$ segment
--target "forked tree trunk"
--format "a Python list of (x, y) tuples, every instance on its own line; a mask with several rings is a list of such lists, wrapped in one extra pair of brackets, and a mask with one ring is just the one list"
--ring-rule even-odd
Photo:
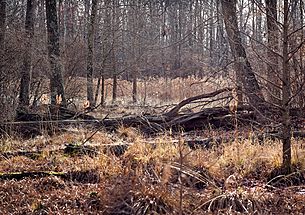
[(224, 17), (225, 26), (229, 41), (229, 42), (236, 66), (236, 72), (237, 80), (239, 80), (243, 83), (237, 83), (237, 85), (243, 84), (242, 85), (247, 96), (250, 104), (255, 107), (258, 107), (264, 103), (264, 99), (260, 89), (259, 85), (246, 54), (245, 49), (242, 44), (241, 35), (240, 30), (239, 32), (236, 11), (236, 0), (221, 0), (223, 17)]
[(64, 83), (62, 73), (62, 66), (60, 57), (59, 34), (58, 24), (57, 17), (56, 0), (45, 0), (46, 6), (47, 29), (48, 35), (48, 50), (49, 60), (51, 68), (50, 86), (51, 96), (51, 104), (57, 104), (56, 98), (60, 96), (62, 100), (61, 105), (66, 106), (65, 92), (64, 87)]
[(34, 21), (35, 11), (34, 0), (27, 0), (26, 18), (25, 23), (25, 52), (23, 58), (23, 64), (21, 74), (22, 74), (21, 79), (20, 87), (19, 100), (19, 105), (22, 106), (29, 106), (30, 100), (29, 102), (30, 96), (30, 92), (31, 72), (32, 50), (32, 45), (34, 33)]
[(92, 7), (91, 11), (90, 24), (88, 30), (88, 46), (87, 65), (87, 100), (89, 101), (90, 107), (94, 107), (95, 105), (95, 101), (93, 95), (93, 64), (94, 44), (94, 40), (95, 26), (95, 22), (97, 10), (97, 6), (98, 0), (92, 0)]

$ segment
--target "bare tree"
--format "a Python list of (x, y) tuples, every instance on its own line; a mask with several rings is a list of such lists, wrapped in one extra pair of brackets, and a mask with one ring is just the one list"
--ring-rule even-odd
[(6, 27), (5, 28), (6, 16), (6, 0), (0, 0), (0, 49), (3, 50), (4, 39)]
[(236, 67), (236, 71), (237, 85), (242, 85), (249, 100), (250, 104), (256, 107), (260, 106), (264, 101), (262, 93), (257, 80), (247, 57), (245, 49), (242, 44), (241, 35), (240, 31), (239, 31), (236, 13), (236, 0), (221, 0), (222, 8), (222, 12), (224, 19), (227, 34), (232, 53), (234, 58)]
[(118, 40), (117, 41), (116, 34), (116, 30), (118, 23), (119, 25), (118, 9), (118, 7), (117, 9), (119, 3), (117, 0), (113, 0), (112, 5), (112, 11), (111, 9), (112, 15), (111, 13), (112, 21), (111, 29), (112, 45), (111, 49), (112, 71), (113, 82), (112, 87), (112, 103), (115, 103), (117, 99), (118, 82), (117, 65), (116, 60), (117, 62), (116, 53), (116, 47), (115, 47)]
[[(0, 86), (0, 93), (1, 95), (4, 91), (4, 86), (2, 83), (4, 82), (5, 78), (3, 72), (3, 59), (2, 61), (4, 54), (4, 42), (6, 27), (6, 0), (0, 0)], [(3, 99), (0, 99), (0, 106), (1, 110), (4, 104), (6, 102), (1, 100)]]
[(87, 100), (88, 100), (91, 107), (95, 107), (95, 103), (93, 93), (93, 64), (94, 44), (95, 24), (96, 17), (98, 0), (92, 0), (92, 6), (91, 10), (90, 23), (88, 29), (88, 45), (87, 64)]
[(283, 153), (283, 168), (288, 174), (291, 170), (291, 121), (289, 113), (290, 107), (291, 88), (290, 81), (289, 58), (288, 45), (289, 37), (288, 33), (289, 27), (289, 5), (288, 0), (284, 0), (284, 13), (283, 28), (282, 39), (283, 43), (282, 48), (282, 131)]
[(280, 90), (281, 86), (280, 85), (280, 75), (278, 65), (279, 61), (278, 60), (278, 50), (279, 42), (278, 44), (279, 36), (279, 27), (277, 24), (277, 0), (266, 0), (266, 6), (267, 24), (267, 28), (268, 48), (267, 52), (268, 56), (267, 81), (268, 81), (267, 85), (268, 93), (268, 101), (275, 104), (280, 104), (280, 95), (281, 97)]
[(34, 23), (35, 9), (35, 5), (34, 0), (27, 0), (26, 18), (25, 23), (25, 49), (23, 61), (22, 72), (20, 87), (19, 98), (19, 105), (22, 106), (29, 106), (30, 90), (31, 75), (32, 47), (34, 32)]
[(62, 66), (60, 56), (59, 32), (57, 17), (56, 0), (46, 0), (46, 17), (47, 21), (48, 43), (48, 50), (49, 60), (51, 68), (50, 82), (51, 100), (51, 104), (56, 104), (56, 98), (61, 96), (62, 101), (62, 105), (66, 105), (65, 93), (62, 72)]

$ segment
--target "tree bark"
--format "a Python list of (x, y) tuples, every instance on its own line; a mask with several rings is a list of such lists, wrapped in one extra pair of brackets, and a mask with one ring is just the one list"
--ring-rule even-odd
[(118, 80), (117, 74), (116, 55), (116, 42), (117, 42), (116, 38), (116, 34), (115, 30), (118, 23), (119, 17), (118, 19), (117, 11), (115, 3), (118, 3), (115, 1), (113, 1), (112, 10), (112, 23), (111, 27), (112, 45), (111, 55), (112, 65), (112, 75), (113, 79), (112, 94), (112, 103), (115, 103), (117, 99)]
[(4, 40), (6, 28), (5, 24), (6, 22), (6, 0), (0, 0), (0, 50), (3, 51)]
[(92, 7), (91, 11), (90, 24), (88, 30), (88, 46), (87, 65), (87, 100), (89, 101), (90, 107), (94, 107), (95, 106), (95, 102), (93, 94), (93, 64), (94, 44), (95, 24), (96, 17), (98, 0), (92, 0)]
[[(112, 94), (112, 103), (115, 103), (117, 99), (117, 87), (118, 83), (117, 76), (116, 74), (113, 74), (113, 79)], [(116, 72), (115, 67), (114, 68), (113, 72), (115, 73)]]
[[(261, 6), (262, 8), (263, 6), (262, 0), (259, 0), (255, 3), (258, 5), (256, 10), (256, 14), (257, 13), (255, 17), (256, 17), (256, 28), (255, 37), (257, 41), (261, 44), (263, 41), (262, 23), (262, 12), (260, 10)], [(268, 0), (267, 0), (266, 1), (266, 5), (267, 3)], [(268, 1), (273, 1), (275, 0), (270, 0)]]
[(100, 89), (101, 81), (101, 77), (99, 77), (97, 81), (97, 85), (95, 90), (94, 101), (95, 106), (97, 103), (97, 101)]
[[(4, 42), (6, 27), (6, 0), (0, 0), (0, 94), (2, 94), (4, 90), (4, 87), (2, 83), (4, 82), (5, 74), (3, 74), (3, 67), (4, 61), (3, 63), (3, 58), (5, 51)], [(4, 102), (1, 98), (0, 100), (0, 107), (2, 110), (5, 100)]]
[(280, 105), (281, 94), (280, 91), (280, 83), (278, 63), (278, 57), (276, 53), (278, 50), (278, 46), (279, 32), (277, 24), (277, 0), (266, 0), (266, 5), (267, 25), (267, 29), (268, 49), (267, 53), (268, 57), (267, 74), (268, 84), (267, 82), (268, 96), (268, 101), (275, 104)]
[(51, 94), (51, 104), (55, 104), (57, 103), (56, 98), (61, 96), (62, 100), (61, 105), (66, 106), (65, 92), (64, 87), (64, 83), (62, 73), (62, 66), (60, 56), (59, 36), (59, 32), (57, 18), (56, 0), (47, 0), (45, 1), (46, 5), (47, 30), (48, 34), (48, 50), (49, 60), (51, 68), (50, 86)]
[(243, 47), (241, 38), (241, 34), (238, 28), (238, 25), (236, 13), (236, 0), (221, 0), (222, 7), (222, 11), (224, 19), (226, 31), (228, 36), (231, 49), (236, 65), (236, 72), (237, 80), (240, 80), (242, 83), (237, 83), (238, 86), (242, 84), (249, 101), (250, 105), (255, 106), (253, 107), (258, 107), (264, 103), (264, 99), (260, 89), (259, 85), (246, 54), (245, 48)]
[(105, 104), (105, 75), (102, 75), (101, 80), (101, 106), (104, 106)]
[(284, 13), (283, 34), (282, 38), (283, 42), (283, 46), (282, 73), (282, 132), (283, 154), (283, 162), (282, 166), (286, 173), (289, 173), (291, 170), (291, 121), (289, 113), (290, 103), (290, 81), (289, 61), (288, 50), (288, 38), (289, 40), (288, 32), (289, 26), (288, 21), (289, 5), (288, 0), (284, 0)]
[(137, 71), (134, 71), (132, 83), (132, 95), (133, 103), (137, 103), (137, 73), (136, 75)]
[(19, 105), (22, 106), (29, 106), (30, 100), (29, 102), (30, 96), (30, 90), (31, 74), (32, 52), (32, 47), (34, 32), (34, 24), (35, 8), (34, 1), (32, 0), (27, 0), (26, 18), (25, 23), (25, 51), (23, 60), (22, 73), (21, 81), (20, 86), (19, 101)]

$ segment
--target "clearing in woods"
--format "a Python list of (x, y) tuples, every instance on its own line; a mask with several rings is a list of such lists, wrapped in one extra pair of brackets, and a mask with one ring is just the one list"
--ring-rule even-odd
[[(234, 96), (234, 88), (225, 88), (218, 90), (211, 88), (195, 91), (190, 87), (185, 87), (187, 81), (181, 82), (185, 86), (180, 86), (177, 78), (174, 88), (184, 87), (192, 92), (185, 90), (183, 96), (173, 93), (179, 91), (172, 89), (170, 102), (160, 97), (163, 102), (157, 109), (155, 104), (128, 105), (119, 103), (98, 108), (89, 113), (83, 110), (73, 111), (57, 107), (55, 115), (51, 106), (45, 106), (44, 110), (19, 117), (35, 117), (27, 121), (23, 118), (23, 122), (7, 125), (12, 132), (19, 132), (19, 137), (7, 134), (1, 139), (0, 176), (1, 212), (5, 214), (23, 213), (28, 214), (60, 214), (64, 213), (75, 214), (87, 213), (98, 214), (177, 214), (182, 212), (186, 214), (232, 214), (239, 213), (262, 214), (296, 214), (305, 212), (305, 192), (304, 181), (305, 151), (303, 133), (298, 131), (293, 139), (293, 164), (296, 170), (288, 176), (276, 174), (275, 170), (282, 165), (282, 149), (276, 133), (259, 128), (257, 124), (249, 123), (253, 118), (253, 110), (245, 106), (238, 106), (230, 101)], [(128, 82), (121, 81), (119, 85), (128, 89)], [(177, 101), (182, 100), (188, 98), (177, 105)], [(122, 101), (125, 95), (120, 94)], [(147, 98), (154, 97), (148, 94)], [(200, 94), (201, 96), (191, 97)]]

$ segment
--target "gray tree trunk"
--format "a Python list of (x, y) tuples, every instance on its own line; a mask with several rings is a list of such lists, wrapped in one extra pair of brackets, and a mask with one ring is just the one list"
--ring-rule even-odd
[(62, 73), (62, 66), (60, 56), (59, 36), (59, 32), (57, 18), (56, 0), (47, 0), (45, 1), (46, 7), (47, 28), (48, 36), (48, 50), (49, 60), (51, 68), (50, 86), (51, 96), (51, 104), (56, 104), (56, 98), (57, 96), (61, 96), (62, 100), (62, 105), (65, 106), (66, 104), (64, 85), (64, 83)]
[[(263, 25), (262, 20), (262, 12), (260, 11), (263, 6), (262, 0), (259, 0), (255, 3), (258, 5), (256, 11), (257, 13), (255, 17), (256, 17), (256, 37), (257, 41), (261, 44), (263, 41), (263, 36), (262, 23)], [(274, 0), (270, 0), (272, 1)]]
[(105, 104), (105, 77), (106, 76), (102, 75), (101, 80), (101, 106), (104, 106)]
[(27, 0), (26, 18), (25, 23), (25, 51), (23, 61), (21, 81), (20, 86), (19, 101), (19, 105), (22, 106), (29, 106), (30, 100), (29, 102), (30, 94), (30, 89), (31, 75), (32, 47), (34, 32), (34, 23), (35, 9), (35, 5), (34, 0)]
[[(2, 84), (4, 81), (5, 76), (3, 73), (3, 58), (5, 50), (4, 43), (6, 27), (6, 0), (0, 0), (0, 93), (1, 95), (4, 91), (4, 84)], [(5, 103), (6, 102), (1, 99), (0, 100), (0, 108), (3, 109)], [(2, 116), (1, 113), (0, 116)]]
[(289, 5), (288, 0), (284, 0), (284, 15), (283, 32), (282, 41), (283, 39), (282, 64), (282, 131), (283, 153), (283, 162), (282, 166), (286, 173), (289, 173), (291, 170), (291, 121), (289, 113), (290, 105), (291, 88), (290, 79), (289, 63), (288, 48), (288, 38), (289, 40), (288, 32), (289, 26), (288, 21)]
[(277, 55), (279, 42), (278, 44), (279, 36), (279, 30), (277, 24), (277, 0), (266, 0), (266, 5), (267, 25), (267, 29), (268, 47), (267, 56), (268, 54), (267, 76), (268, 81), (267, 85), (268, 93), (268, 98), (267, 98), (270, 103), (273, 103), (279, 105), (280, 103), (281, 98), (280, 87), (280, 74), (278, 66), (279, 60)]
[(0, 50), (3, 51), (4, 38), (6, 29), (5, 25), (6, 21), (6, 0), (0, 0)]
[(116, 29), (119, 22), (118, 22), (119, 20), (117, 12), (117, 4), (120, 4), (116, 1), (113, 1), (112, 10), (112, 23), (111, 27), (112, 45), (111, 57), (112, 63), (112, 75), (113, 79), (112, 94), (112, 103), (115, 103), (117, 99), (118, 81), (117, 73), (116, 56), (116, 42), (117, 44), (116, 35)]
[(260, 89), (259, 85), (246, 54), (245, 49), (242, 44), (241, 35), (238, 26), (237, 18), (236, 13), (236, 0), (221, 0), (223, 17), (224, 17), (225, 26), (229, 41), (229, 42), (236, 66), (236, 73), (237, 81), (242, 83), (237, 83), (237, 85), (242, 85), (247, 96), (250, 104), (255, 107), (258, 107), (264, 103), (264, 99)]
[(87, 100), (89, 101), (90, 107), (94, 107), (95, 106), (95, 102), (93, 94), (93, 65), (94, 45), (94, 41), (95, 27), (95, 23), (97, 10), (97, 6), (98, 0), (92, 0), (92, 7), (91, 11), (90, 24), (88, 30), (88, 38), (87, 36), (88, 41), (88, 45), (87, 64)]

